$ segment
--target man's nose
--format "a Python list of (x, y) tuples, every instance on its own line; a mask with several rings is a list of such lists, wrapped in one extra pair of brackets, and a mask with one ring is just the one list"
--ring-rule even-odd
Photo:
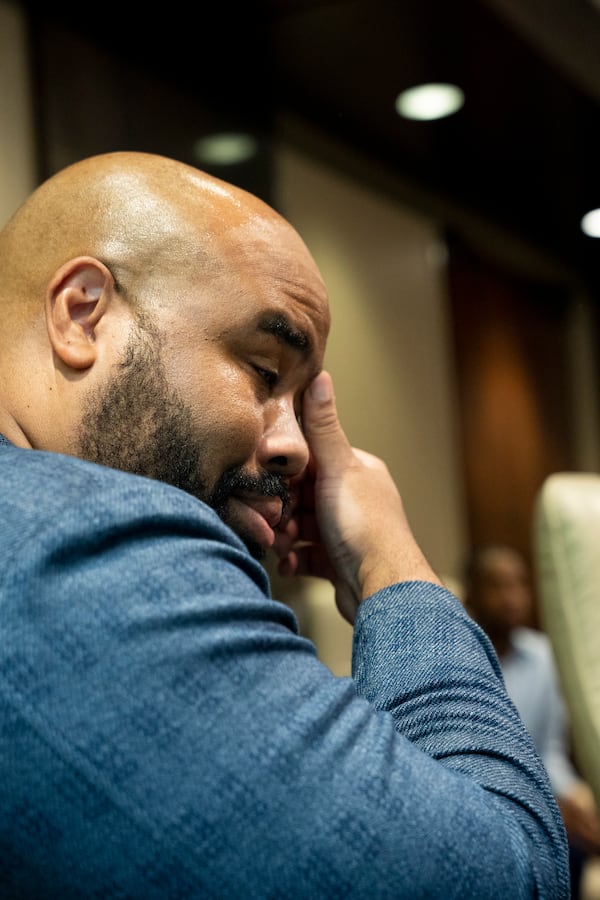
[(259, 462), (264, 468), (289, 476), (294, 476), (303, 472), (309, 461), (309, 450), (307, 442), (298, 419), (292, 399), (279, 398), (270, 403), (265, 415), (265, 427), (259, 450)]

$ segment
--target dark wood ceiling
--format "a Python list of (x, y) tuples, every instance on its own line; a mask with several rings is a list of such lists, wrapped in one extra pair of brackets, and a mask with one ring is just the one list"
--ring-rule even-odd
[[(55, 17), (112, 52), (218, 107), (230, 123), (267, 133), (283, 115), (304, 122), (340, 151), (340, 158), (360, 160), (359, 172), (385, 190), (408, 184), (422, 204), (443, 216), (468, 216), (534, 248), (582, 278), (595, 294), (600, 294), (600, 241), (582, 235), (578, 224), (584, 212), (600, 203), (600, 14), (589, 0), (386, 0), (252, 0), (191, 5), (175, 2), (126, 14), (125, 5), (109, 0), (89, 13), (65, 3), (25, 4), (34, 19)], [(459, 114), (437, 122), (419, 123), (402, 121), (394, 111), (395, 96), (405, 87), (429, 80), (457, 82), (466, 93), (466, 102)]]

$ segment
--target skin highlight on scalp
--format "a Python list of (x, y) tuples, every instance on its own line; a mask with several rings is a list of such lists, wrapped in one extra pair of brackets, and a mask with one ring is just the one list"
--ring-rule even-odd
[[(14, 215), (0, 235), (0, 266), (3, 272), (4, 287), (0, 301), (4, 310), (13, 304), (23, 312), (28, 305), (42, 304), (45, 286), (54, 271), (68, 259), (88, 255), (104, 261), (124, 288), (137, 296), (158, 271), (162, 276), (180, 273), (182, 267), (194, 265), (201, 271), (217, 264), (219, 243), (226, 233), (262, 219), (287, 226), (279, 216), (258, 198), (201, 171), (166, 158), (142, 153), (117, 152), (93, 157), (74, 164), (43, 183)], [(203, 235), (203, 246), (199, 247), (199, 235)]]

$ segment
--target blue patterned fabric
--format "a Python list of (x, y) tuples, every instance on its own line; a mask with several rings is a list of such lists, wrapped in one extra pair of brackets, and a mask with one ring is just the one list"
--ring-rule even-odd
[(568, 898), (567, 843), (545, 772), (503, 687), (492, 646), (451, 593), (423, 582), (392, 586), (365, 601), (355, 625), (354, 678), (336, 678), (317, 659), (313, 645), (299, 635), (291, 608), (271, 597), (265, 572), (214, 513), (195, 499), (169, 486), (63, 456), (18, 448), (0, 442), (0, 897), (5, 898), (161, 898), (412, 898), (516, 900), (527, 897)]

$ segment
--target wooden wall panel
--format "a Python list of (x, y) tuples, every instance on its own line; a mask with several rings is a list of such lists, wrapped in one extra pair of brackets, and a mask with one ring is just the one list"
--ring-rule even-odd
[(491, 541), (508, 543), (520, 549), (531, 562), (531, 529), (534, 498), (543, 480), (553, 471), (574, 467), (574, 460), (569, 396), (570, 382), (568, 347), (569, 296), (565, 287), (512, 275), (455, 240), (450, 242), (449, 289), (459, 401), (459, 427), (462, 445), (469, 538), (473, 545)]

